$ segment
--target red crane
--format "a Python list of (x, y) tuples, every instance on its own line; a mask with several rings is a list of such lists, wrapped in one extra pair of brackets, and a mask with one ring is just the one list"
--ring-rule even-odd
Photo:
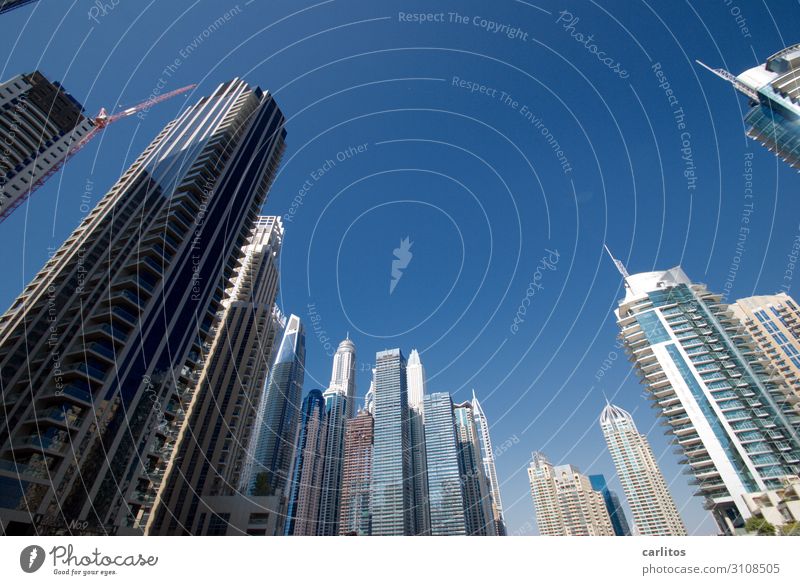
[(85, 146), (104, 129), (109, 125), (119, 120), (133, 115), (154, 105), (191, 90), (196, 87), (196, 83), (160, 95), (149, 99), (115, 114), (109, 115), (104, 107), (99, 112), (93, 119), (94, 127), (85, 135), (71, 146), (63, 158), (62, 158), (36, 181), (31, 186), (24, 195), (20, 197), (5, 209), (0, 216), (0, 223), (26, 200), (42, 185), (57, 172), (79, 151)]

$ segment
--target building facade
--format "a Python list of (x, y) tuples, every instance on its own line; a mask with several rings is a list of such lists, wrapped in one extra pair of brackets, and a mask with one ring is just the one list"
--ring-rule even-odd
[(225, 288), (274, 177), (284, 146), (284, 118), (271, 96), (237, 79), (221, 85), (166, 126), (54, 254), (0, 320), (0, 371), (3, 407), (0, 416), (0, 519), (7, 534), (62, 534), (78, 522), (87, 533), (143, 532), (163, 476), (155, 472), (168, 464), (187, 409), (191, 406), (204, 353), (210, 350)]
[(487, 536), (496, 534), (489, 481), (485, 474), (482, 460), (478, 429), (475, 421), (473, 405), (469, 402), (464, 402), (453, 406), (459, 466), (464, 497), (464, 510), (467, 534), (473, 536)]
[(322, 501), (320, 511), (320, 534), (326, 536), (336, 536), (339, 532), (338, 524), (340, 513), (341, 491), (345, 444), (345, 434), (347, 418), (347, 395), (334, 389), (327, 389), (324, 395), (326, 405), (327, 435), (324, 457), (324, 471), (322, 487)]
[(320, 534), (320, 510), (327, 424), (325, 402), (322, 391), (315, 389), (309, 392), (303, 400), (300, 424), (288, 501), (288, 509), (285, 522), (285, 535), (314, 536)]
[(631, 532), (624, 510), (616, 493), (608, 487), (605, 476), (601, 474), (597, 474), (588, 476), (592, 488), (603, 496), (604, 502), (611, 521), (614, 532), (616, 536), (630, 536)]
[(488, 421), (480, 403), (473, 390), (472, 404), (475, 423), (478, 427), (482, 461), (485, 475), (488, 479), (491, 496), (491, 503), (496, 536), (503, 536), (507, 534), (500, 491), (500, 487), (495, 465), (494, 454)]
[(411, 463), (409, 417), (406, 371), (406, 361), (399, 348), (377, 352), (376, 357), (374, 396), (374, 441), (372, 471), (371, 513), (373, 535), (413, 535)]
[(452, 399), (449, 393), (438, 392), (425, 395), (424, 402), (426, 433), (426, 448), (430, 521), (430, 534), (434, 536), (448, 536), (467, 535), (467, 521), (465, 511), (465, 502), (461, 468), (459, 464), (459, 450), (454, 417)]
[(684, 455), (684, 460), (694, 477), (693, 481), (723, 533), (733, 533), (751, 515), (744, 501), (745, 494), (779, 487), (782, 477), (799, 473), (800, 443), (797, 432), (799, 421), (795, 405), (797, 401), (781, 377), (774, 375), (763, 354), (718, 295), (711, 292), (703, 285), (692, 283), (679, 266), (670, 270), (629, 275), (622, 269), (626, 287), (626, 297), (620, 301), (617, 316), (623, 342), (648, 393)]
[(339, 525), (339, 535), (349, 535), (366, 536), (372, 534), (370, 504), (374, 431), (373, 415), (368, 410), (361, 410), (356, 417), (346, 422), (345, 443)]
[(686, 530), (648, 441), (646, 437), (639, 433), (631, 415), (620, 407), (607, 404), (600, 417), (600, 424), (619, 478), (632, 513), (637, 535), (664, 536), (686, 536)]
[(796, 396), (800, 398), (800, 310), (796, 302), (784, 292), (773, 295), (755, 296), (738, 300), (729, 306), (734, 315), (747, 330), (762, 352), (779, 374), (786, 382)]
[(300, 417), (301, 402), (305, 365), (305, 329), (299, 317), (293, 314), (287, 319), (286, 326), (263, 392), (253, 434), (251, 457), (254, 462), (249, 470), (248, 493), (258, 496), (282, 495), (288, 488), (296, 438)]
[(410, 354), (407, 366), (407, 374), (409, 406), (409, 420), (411, 443), (411, 470), (413, 489), (413, 504), (414, 534), (421, 535), (430, 535), (430, 515), (427, 488), (428, 484), (425, 445), (424, 408), (424, 397), (426, 393), (426, 380), (424, 368), (418, 352), (415, 348)]
[[(780, 51), (768, 58), (765, 63), (749, 69), (732, 79), (734, 87), (750, 98), (751, 108), (745, 117), (745, 123), (749, 137), (761, 143), (794, 168), (800, 169), (800, 83), (797, 71), (800, 69), (800, 44), (796, 44)], [(729, 74), (723, 73), (723, 77), (727, 78)]]
[(216, 337), (199, 379), (196, 397), (190, 407), (176, 444), (176, 457), (164, 467), (153, 468), (152, 473), (164, 473), (166, 477), (157, 496), (148, 534), (197, 534), (202, 532), (201, 515), (204, 521), (214, 512), (205, 505), (207, 497), (235, 494), (242, 480), (246, 456), (245, 447), (249, 444), (256, 416), (257, 406), (273, 352), (272, 337), (269, 333), (278, 287), (278, 259), (284, 232), (280, 217), (262, 216), (257, 219), (247, 243), (241, 250), (240, 265), (228, 286), (219, 319)]
[(340, 514), (340, 509), (346, 421), (352, 417), (355, 409), (355, 384), (356, 348), (349, 335), (339, 345), (334, 355), (330, 385), (325, 394), (327, 414), (327, 435), (324, 469), (322, 499), (320, 514), (320, 534), (328, 536), (336, 535), (340, 532), (338, 525)]
[(537, 452), (533, 456), (528, 473), (539, 533), (546, 536), (614, 536), (615, 534), (602, 494), (593, 489), (588, 478), (572, 465), (552, 466), (544, 455)]
[[(66, 158), (71, 147), (95, 128), (94, 121), (84, 116), (83, 106), (63, 89), (60, 84), (50, 81), (36, 70), (30, 74), (20, 75), (0, 84), (0, 136), (3, 146), (0, 156), (0, 221), (24, 201), (38, 181)], [(0, 12), (11, 9), (12, 5), (0, 3)]]

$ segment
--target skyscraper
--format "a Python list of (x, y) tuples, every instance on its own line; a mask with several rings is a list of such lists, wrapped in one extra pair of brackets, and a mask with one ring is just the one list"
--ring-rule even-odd
[(492, 505), (492, 499), (489, 481), (484, 472), (477, 426), (475, 422), (473, 407), (470, 402), (454, 405), (454, 415), (459, 465), (464, 496), (464, 510), (467, 535), (483, 536), (496, 535)]
[(427, 487), (428, 481), (426, 463), (424, 419), (424, 399), (426, 384), (425, 371), (420, 359), (418, 351), (414, 348), (410, 355), (407, 366), (407, 373), (409, 408), (409, 420), (411, 443), (411, 470), (413, 490), (413, 503), (414, 533), (420, 535), (430, 535), (430, 523)]
[(616, 493), (609, 488), (604, 475), (600, 474), (587, 476), (592, 488), (603, 496), (606, 508), (609, 515), (614, 532), (616, 536), (630, 536), (631, 532), (624, 510)]
[(339, 525), (339, 535), (371, 535), (370, 497), (374, 430), (372, 414), (366, 410), (361, 410), (356, 417), (346, 422), (345, 445)]
[(492, 498), (492, 511), (494, 519), (494, 524), (497, 536), (505, 536), (507, 532), (504, 518), (498, 478), (495, 466), (493, 450), (489, 429), (488, 421), (473, 389), (473, 395), (472, 404), (475, 423), (477, 424), (479, 433), (482, 461), (485, 474), (488, 479)]
[(0, 320), (0, 385), (4, 407), (0, 411), (0, 519), (7, 534), (62, 533), (77, 522), (93, 533), (125, 531), (141, 533), (162, 477), (151, 472), (168, 464), (187, 405), (191, 403), (203, 352), (209, 351), (224, 290), (275, 173), (284, 144), (283, 116), (271, 96), (237, 79), (224, 84), (169, 123), (55, 253)]
[(800, 311), (796, 302), (784, 292), (773, 295), (755, 296), (737, 300), (730, 307), (734, 315), (746, 328), (760, 349), (780, 376), (784, 378), (794, 394), (800, 398)]
[(465, 511), (465, 502), (459, 458), (459, 454), (452, 400), (449, 393), (438, 392), (425, 395), (424, 404), (426, 431), (425, 435), (426, 447), (431, 535), (436, 536), (468, 535)]
[(319, 516), (322, 491), (322, 480), (327, 421), (325, 411), (325, 401), (320, 390), (314, 389), (309, 392), (303, 400), (300, 424), (293, 469), (285, 528), (285, 535), (312, 536), (319, 534)]
[(320, 512), (320, 534), (328, 536), (339, 534), (338, 524), (340, 513), (340, 504), (346, 421), (351, 418), (355, 409), (355, 375), (356, 359), (355, 346), (349, 336), (339, 344), (333, 359), (331, 382), (325, 393), (327, 416), (327, 437), (323, 479), (322, 500)]
[(600, 424), (633, 516), (637, 534), (655, 536), (686, 536), (686, 530), (646, 437), (639, 432), (630, 414), (617, 406), (607, 404), (600, 417)]
[[(82, 105), (63, 89), (60, 84), (49, 81), (38, 70), (30, 74), (20, 75), (0, 84), (0, 126), (3, 130), (3, 147), (0, 153), (0, 220), (12, 212), (27, 197), (35, 183), (66, 157), (71, 146), (89, 133), (94, 127), (93, 121), (84, 116)], [(0, 1), (0, 12), (14, 8), (8, 3), (4, 4)]]
[(305, 330), (299, 317), (293, 314), (288, 319), (284, 333), (260, 401), (250, 456), (254, 460), (249, 479), (249, 493), (253, 495), (271, 495), (284, 493), (288, 485), (299, 421), (305, 364)]
[(372, 535), (411, 535), (413, 530), (410, 440), (406, 369), (406, 361), (399, 348), (377, 352), (376, 359), (374, 398), (374, 438), (371, 499)]
[(615, 536), (614, 530), (601, 493), (593, 489), (588, 478), (572, 465), (552, 466), (542, 453), (535, 452), (528, 470), (529, 480), (540, 534), (547, 536)]
[(320, 510), (320, 535), (328, 536), (337, 535), (340, 509), (341, 488), (345, 442), (345, 434), (347, 403), (346, 395), (334, 389), (329, 389), (324, 393), (327, 415), (327, 435), (324, 458), (324, 470), (322, 488), (322, 500)]
[(747, 127), (747, 135), (760, 142), (768, 149), (778, 155), (794, 168), (800, 169), (800, 85), (797, 72), (800, 68), (800, 43), (779, 51), (767, 59), (765, 63), (747, 70), (736, 77), (724, 70), (707, 68), (721, 77), (731, 82), (736, 89), (750, 98), (751, 108), (744, 120)]
[(708, 291), (704, 285), (692, 283), (680, 267), (669, 270), (630, 275), (618, 264), (626, 285), (626, 293), (616, 312), (621, 335), (652, 400), (669, 426), (675, 443), (680, 446), (694, 476), (694, 482), (722, 531), (731, 533), (751, 515), (742, 499), (744, 494), (780, 486), (782, 477), (797, 474), (800, 455), (797, 426), (800, 421), (793, 405), (795, 401), (782, 379), (771, 375), (764, 366), (763, 356), (717, 294)]
[(230, 283), (222, 303), (216, 337), (199, 378), (198, 387), (177, 441), (174, 461), (165, 467), (158, 467), (148, 470), (154, 474), (164, 473), (166, 477), (156, 498), (154, 520), (148, 528), (148, 534), (201, 534), (205, 528), (198, 523), (214, 512), (206, 506), (208, 497), (233, 494), (241, 483), (246, 453), (255, 421), (257, 406), (269, 366), (273, 348), (269, 331), (278, 285), (278, 258), (284, 230), (278, 216), (259, 217), (246, 244), (240, 251), (240, 265)]
[(356, 349), (354, 344), (348, 335), (339, 345), (334, 355), (331, 380), (328, 390), (335, 390), (336, 392), (345, 396), (347, 400), (346, 417), (351, 419), (355, 414), (355, 408), (356, 388), (355, 384), (356, 370)]

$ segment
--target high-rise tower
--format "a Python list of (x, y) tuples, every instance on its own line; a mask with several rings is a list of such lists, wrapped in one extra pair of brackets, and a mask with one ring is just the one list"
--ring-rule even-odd
[(276, 171), (284, 145), (283, 116), (271, 96), (237, 79), (222, 85), (167, 125), (50, 259), (0, 320), (0, 387), (4, 406), (0, 412), (0, 519), (7, 534), (62, 533), (77, 522), (91, 533), (142, 532), (163, 475), (152, 472), (168, 463), (187, 408), (191, 405), (203, 354), (209, 350), (225, 289)]
[(376, 353), (374, 399), (374, 438), (371, 499), (372, 535), (409, 535), (413, 533), (411, 467), (409, 416), (407, 392), (406, 361), (399, 348)]
[(346, 421), (351, 418), (355, 409), (355, 380), (356, 358), (355, 346), (349, 336), (339, 344), (333, 359), (331, 382), (324, 395), (327, 413), (327, 435), (322, 492), (322, 502), (320, 510), (320, 534), (328, 536), (339, 534), (338, 522), (339, 522)]
[(366, 410), (361, 410), (356, 417), (346, 422), (345, 446), (339, 525), (339, 535), (371, 535), (370, 497), (374, 430), (372, 414)]
[(503, 513), (503, 509), (498, 478), (495, 465), (493, 450), (489, 429), (488, 421), (484, 412), (473, 390), (473, 395), (472, 404), (475, 423), (477, 424), (479, 433), (482, 461), (486, 477), (488, 478), (492, 501), (492, 511), (494, 519), (494, 524), (497, 536), (505, 536), (507, 532)]
[(430, 535), (430, 515), (427, 489), (428, 481), (426, 462), (424, 416), (424, 406), (423, 402), (426, 391), (426, 384), (425, 371), (420, 359), (419, 352), (415, 349), (411, 351), (407, 366), (407, 373), (409, 408), (409, 421), (411, 444), (411, 470), (413, 490), (413, 503), (414, 533), (420, 535)]
[(469, 402), (454, 405), (454, 415), (459, 464), (464, 494), (464, 509), (467, 534), (477, 536), (487, 536), (496, 534), (489, 481), (485, 474), (481, 453), (478, 428), (475, 422), (473, 405)]
[(637, 534), (653, 536), (686, 536), (686, 530), (646, 437), (639, 433), (631, 415), (627, 411), (608, 403), (600, 417), (600, 424), (633, 516)]
[(338, 526), (340, 510), (341, 488), (345, 442), (345, 430), (347, 419), (346, 414), (348, 401), (346, 395), (334, 389), (328, 389), (324, 394), (326, 406), (327, 434), (324, 457), (324, 472), (322, 482), (322, 500), (320, 508), (320, 535), (329, 536), (337, 535), (339, 531)]
[(622, 269), (627, 291), (616, 312), (622, 339), (649, 394), (670, 429), (676, 444), (680, 446), (698, 489), (722, 531), (731, 533), (751, 515), (743, 499), (744, 494), (780, 487), (784, 476), (797, 475), (800, 462), (800, 442), (797, 431), (800, 420), (793, 405), (797, 400), (780, 377), (774, 376), (765, 365), (764, 357), (718, 295), (708, 291), (704, 285), (693, 283), (679, 266), (670, 270), (629, 275)]
[(260, 401), (249, 457), (253, 460), (252, 469), (249, 469), (249, 494), (257, 496), (282, 494), (287, 490), (294, 453), (294, 449), (299, 422), (305, 365), (305, 329), (299, 317), (293, 314), (287, 320), (285, 330)]
[(355, 414), (355, 410), (356, 387), (355, 383), (356, 373), (356, 349), (354, 344), (348, 334), (347, 338), (340, 343), (334, 355), (331, 380), (328, 389), (339, 393), (345, 396), (347, 400), (346, 417), (351, 419)]
[(749, 69), (735, 77), (727, 71), (705, 67), (724, 79), (732, 83), (735, 88), (750, 99), (751, 108), (744, 120), (749, 137), (762, 143), (766, 148), (782, 158), (794, 168), (800, 169), (800, 74), (800, 43), (779, 51), (767, 59), (765, 63)]
[(213, 513), (206, 504), (209, 497), (236, 493), (242, 480), (247, 449), (255, 421), (257, 406), (272, 354), (271, 318), (278, 289), (278, 258), (284, 230), (279, 217), (265, 216), (258, 218), (250, 236), (240, 255), (241, 264), (227, 289), (216, 337), (199, 379), (197, 392), (177, 441), (175, 461), (165, 468), (154, 468), (151, 473), (165, 473), (166, 479), (156, 500), (154, 520), (147, 530), (151, 534), (202, 534), (204, 529), (198, 522)]
[(326, 428), (325, 401), (320, 390), (314, 389), (309, 392), (303, 400), (300, 424), (292, 475), (285, 529), (285, 535), (312, 536), (319, 534), (319, 517), (322, 488), (323, 463), (325, 452)]
[(466, 509), (462, 478), (452, 399), (449, 393), (437, 392), (425, 395), (424, 403), (426, 431), (425, 436), (426, 448), (431, 535), (436, 536), (467, 535)]

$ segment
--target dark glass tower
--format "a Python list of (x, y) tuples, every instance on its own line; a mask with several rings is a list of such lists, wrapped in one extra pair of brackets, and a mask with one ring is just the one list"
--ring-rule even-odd
[(76, 526), (89, 533), (142, 532), (194, 393), (204, 353), (209, 352), (225, 290), (275, 174), (284, 145), (284, 118), (271, 96), (237, 79), (221, 85), (166, 126), (52, 257), (0, 320), (0, 501), (0, 520), (7, 534), (68, 533)]
[(285, 535), (297, 535), (312, 536), (320, 534), (319, 520), (320, 505), (322, 490), (322, 479), (327, 425), (325, 409), (325, 402), (321, 390), (315, 389), (309, 392), (303, 401), (298, 439), (293, 467), (285, 530)]
[(604, 475), (599, 474), (588, 476), (592, 489), (602, 494), (609, 517), (616, 536), (630, 536), (631, 532), (625, 514), (624, 510), (616, 493), (609, 489)]

